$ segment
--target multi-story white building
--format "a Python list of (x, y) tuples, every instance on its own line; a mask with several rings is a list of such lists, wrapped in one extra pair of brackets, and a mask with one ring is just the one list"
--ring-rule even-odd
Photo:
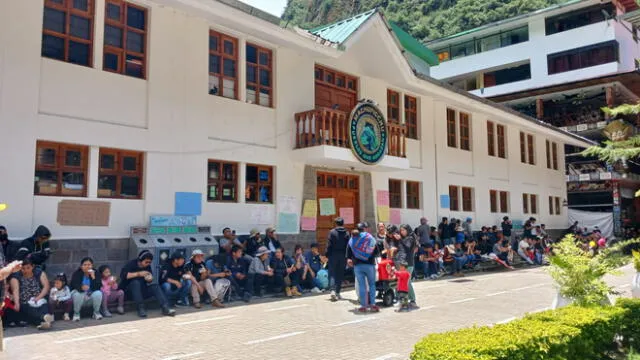
[[(147, 224), (152, 214), (175, 214), (177, 193), (187, 192), (201, 197), (198, 223), (211, 225), (216, 235), (227, 225), (240, 233), (277, 224), (287, 241), (323, 241), (339, 209), (353, 209), (354, 221), (392, 220), (415, 224), (425, 215), (435, 224), (438, 217), (474, 218), (476, 224), (497, 224), (506, 213), (516, 219), (534, 216), (552, 228), (565, 228), (568, 216), (561, 205), (565, 195), (563, 145), (589, 146), (584, 139), (447, 86), (423, 75), (432, 55), (375, 10), (310, 33), (281, 28), (277, 19), (232, 0), (88, 0), (2, 1), (0, 12), (0, 147), (3, 168), (0, 177), (0, 200), (10, 207), (0, 214), (0, 223), (8, 226), (12, 238), (25, 237), (39, 224), (48, 225), (54, 236), (54, 265), (67, 266), (88, 253), (99, 261), (122, 261), (126, 254), (130, 226)], [(299, 231), (298, 220), (304, 200), (335, 199), (335, 215), (316, 214), (318, 231)], [(355, 117), (348, 114), (360, 99), (372, 99), (384, 113), (382, 127), (373, 116)], [(371, 166), (356, 157), (350, 138), (353, 123), (360, 150), (386, 148), (381, 161)], [(390, 212), (382, 203), (377, 191), (389, 191)], [(552, 165), (546, 166), (544, 157), (553, 157)], [(553, 153), (545, 147), (545, 142), (553, 143)], [(101, 223), (107, 210), (109, 223)]]
[(484, 26), (458, 34), (428, 42), (427, 46), (438, 54), (441, 63), (431, 69), (431, 76), (483, 97), (492, 97), (529, 89), (534, 89), (617, 73), (630, 71), (636, 68), (634, 60), (640, 56), (640, 47), (636, 28), (619, 17), (627, 9), (632, 10), (638, 6), (632, 1), (572, 0), (565, 3)]

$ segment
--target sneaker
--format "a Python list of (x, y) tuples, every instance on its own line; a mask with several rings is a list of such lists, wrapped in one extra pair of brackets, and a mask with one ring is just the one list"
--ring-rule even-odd
[(198, 309), (202, 308), (202, 307), (201, 303), (197, 302), (199, 303), (195, 303), (193, 304), (194, 308)]
[(220, 308), (224, 308), (225, 306), (219, 299), (215, 299), (212, 303), (212, 307)]
[(410, 309), (419, 309), (419, 307), (415, 301), (413, 301), (408, 304), (408, 305)]
[(47, 330), (51, 328), (51, 324), (50, 322), (42, 321), (37, 327), (38, 330)]
[(365, 307), (361, 307), (357, 309), (357, 312), (360, 313), (365, 313), (367, 312), (367, 308)]
[(55, 320), (54, 315), (50, 314), (47, 314), (43, 316), (43, 321), (49, 323), (53, 323)]
[(322, 293), (322, 291), (317, 287), (313, 287), (315, 288), (311, 289), (311, 293), (318, 294), (318, 293)]
[(245, 303), (249, 303), (251, 300), (251, 295), (249, 293), (245, 293), (243, 297), (243, 300)]
[(98, 313), (97, 311), (96, 313), (94, 313), (92, 317), (93, 317), (93, 319), (97, 320), (101, 320), (103, 318), (102, 314)]
[(122, 306), (118, 306), (117, 309), (118, 314), (123, 315), (125, 312), (124, 307)]
[(343, 300), (343, 296), (342, 298), (341, 294), (336, 294), (337, 301), (338, 300)]
[(73, 315), (73, 321), (75, 322), (79, 322), (80, 320), (80, 314), (77, 314), (77, 313)]
[(374, 313), (380, 312), (380, 308), (376, 305), (373, 305), (369, 307), (369, 310)]
[(338, 298), (335, 292), (336, 291), (332, 291), (330, 295), (330, 300), (335, 302), (336, 300), (337, 302)]
[(285, 287), (285, 293), (287, 297), (292, 297), (293, 293), (292, 289), (289, 287)]
[(186, 305), (184, 301), (185, 300), (177, 300), (175, 304), (175, 306), (179, 307), (183, 307), (188, 306), (188, 302)]
[(107, 318), (111, 318), (113, 316), (111, 312), (107, 309), (105, 309), (102, 314), (103, 314), (103, 316)]
[(146, 310), (144, 304), (143, 306), (142, 304), (138, 306), (137, 312), (139, 317), (142, 318), (146, 318), (147, 316)]
[(294, 296), (302, 296), (302, 293), (300, 293), (297, 287), (291, 287), (291, 294)]
[(164, 308), (162, 311), (163, 315), (173, 317), (176, 315), (176, 311), (172, 309), (168, 308)]
[(69, 314), (67, 313), (66, 312), (63, 316), (63, 320), (65, 321), (69, 321), (71, 320)]
[(24, 327), (28, 326), (28, 323), (25, 321), (19, 321), (17, 326), (20, 327)]

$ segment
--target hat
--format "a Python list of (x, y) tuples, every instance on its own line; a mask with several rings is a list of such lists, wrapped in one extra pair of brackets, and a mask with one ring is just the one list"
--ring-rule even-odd
[(203, 251), (199, 249), (195, 249), (191, 254), (191, 258), (192, 258), (199, 255), (204, 255), (204, 252)]
[(267, 229), (266, 227), (265, 233), (267, 234), (273, 232), (277, 231), (276, 230), (276, 228), (274, 227), (268, 227)]
[(270, 252), (268, 248), (264, 246), (262, 246), (257, 249), (255, 257), (259, 257), (266, 254)]
[(313, 247), (318, 248), (319, 246), (319, 244), (315, 242), (310, 244), (310, 248), (315, 248)]
[(260, 231), (256, 228), (254, 228), (250, 230), (250, 237), (254, 237), (256, 235), (260, 233)]
[(472, 218), (471, 217), (467, 217), (466, 220), (467, 221), (472, 221)]
[(184, 254), (180, 251), (174, 251), (170, 256), (169, 260), (182, 259), (184, 259)]

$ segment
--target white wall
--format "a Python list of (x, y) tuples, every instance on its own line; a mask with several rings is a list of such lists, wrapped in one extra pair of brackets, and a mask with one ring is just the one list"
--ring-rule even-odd
[[(320, 63), (360, 77), (360, 96), (376, 100), (385, 113), (387, 87), (418, 97), (420, 140), (407, 140), (410, 170), (390, 172), (372, 171), (373, 188), (387, 190), (389, 178), (422, 182), (421, 210), (402, 209), (402, 221), (417, 225), (420, 216), (429, 216), (433, 225), (438, 217), (451, 214), (439, 208), (439, 194), (445, 194), (449, 184), (475, 184), (477, 208), (473, 216), (483, 223), (493, 223), (495, 217), (488, 214), (488, 186), (509, 189), (512, 194), (511, 206), (516, 217), (521, 188), (530, 186), (540, 197), (540, 212), (543, 219), (546, 193), (564, 194), (564, 176), (519, 164), (517, 153), (517, 128), (509, 125), (509, 161), (486, 157), (486, 112), (479, 111), (480, 105), (465, 98), (472, 116), (474, 144), (472, 153), (446, 148), (445, 109), (449, 102), (439, 89), (429, 91), (405, 83), (401, 75), (410, 70), (389, 53), (390, 46), (377, 48), (375, 55), (362, 51), (389, 39), (380, 38), (381, 30), (365, 32), (340, 59), (334, 60), (306, 51), (275, 46), (256, 37), (213, 26), (203, 19), (167, 7), (151, 6), (149, 13), (148, 62), (148, 80), (142, 80), (102, 71), (102, 10), (96, 18), (94, 68), (87, 68), (40, 57), (43, 0), (1, 2), (0, 7), (0, 97), (0, 151), (3, 169), (0, 179), (0, 202), (9, 203), (9, 210), (0, 214), (0, 223), (8, 226), (12, 237), (25, 237), (40, 223), (50, 226), (55, 238), (94, 238), (127, 237), (130, 226), (145, 224), (152, 214), (171, 214), (174, 209), (174, 194), (179, 191), (206, 192), (207, 159), (239, 162), (239, 204), (204, 203), (200, 223), (211, 224), (215, 233), (229, 225), (246, 234), (252, 226), (250, 212), (256, 205), (244, 204), (244, 164), (251, 163), (275, 166), (275, 199), (283, 194), (302, 198), (304, 161), (294, 161), (294, 114), (314, 108), (314, 63)], [(56, 224), (57, 203), (64, 197), (33, 196), (35, 145), (37, 139), (91, 145), (88, 183), (90, 200), (97, 200), (99, 147), (108, 147), (145, 152), (144, 200), (109, 200), (112, 209), (109, 227), (63, 227)], [(276, 91), (273, 109), (207, 94), (207, 63), (208, 31), (210, 27), (239, 37), (241, 56), (239, 63), (241, 100), (244, 89), (243, 45), (247, 39), (274, 50), (274, 80)], [(276, 205), (269, 205), (272, 216), (261, 228), (276, 222)], [(492, 108), (489, 112), (499, 121), (506, 115)], [(96, 8), (104, 9), (104, 0), (97, 0)], [(544, 148), (544, 139), (539, 135), (538, 143)]]

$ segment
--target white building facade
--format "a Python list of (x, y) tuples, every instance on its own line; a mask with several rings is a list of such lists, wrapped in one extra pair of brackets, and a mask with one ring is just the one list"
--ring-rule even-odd
[[(537, 122), (414, 73), (382, 15), (375, 12), (336, 49), (218, 1), (203, 0), (69, 1), (4, 1), (0, 8), (0, 148), (3, 167), (0, 178), (0, 201), (9, 205), (0, 215), (0, 223), (8, 226), (11, 238), (24, 238), (40, 223), (50, 227), (54, 240), (82, 241), (82, 247), (99, 240), (128, 238), (130, 227), (147, 224), (151, 215), (174, 213), (177, 192), (201, 193), (201, 213), (197, 223), (211, 225), (215, 235), (228, 225), (240, 234), (279, 223), (280, 199), (287, 196), (301, 212), (303, 201), (335, 196), (337, 207), (354, 207), (355, 220), (381, 220), (378, 190), (390, 191), (391, 208), (399, 209), (400, 221), (416, 225), (424, 215), (435, 225), (439, 217), (473, 218), (478, 225), (496, 225), (505, 214), (517, 220), (533, 216), (553, 230), (567, 227), (567, 213), (561, 205), (565, 197), (563, 144), (590, 145), (581, 138)], [(398, 124), (388, 129), (395, 142), (380, 163), (368, 166), (356, 158), (336, 125), (304, 125), (305, 112), (313, 112), (323, 100), (318, 89), (332, 89), (331, 96), (374, 100), (383, 113), (397, 118)], [(59, 215), (60, 202), (70, 200), (110, 203), (108, 225), (90, 226), (66, 225)], [(333, 216), (318, 216), (318, 232), (293, 230), (289, 239), (322, 240)], [(317, 136), (324, 131), (334, 131), (328, 140), (309, 140), (308, 135)], [(547, 153), (545, 142), (556, 144), (557, 153)], [(329, 114), (344, 105), (337, 99), (335, 108), (322, 110)], [(551, 156), (557, 164), (548, 168), (544, 159)], [(408, 120), (415, 126), (407, 130)], [(73, 257), (58, 260), (73, 262)]]
[[(637, 29), (629, 23), (621, 19), (626, 1), (573, 0), (566, 3), (488, 25), (459, 34), (429, 42), (427, 46), (439, 55), (441, 63), (431, 69), (431, 76), (483, 97), (491, 97), (612, 74), (631, 71), (636, 68), (635, 59), (640, 56)], [(632, 1), (627, 6), (637, 7)]]

